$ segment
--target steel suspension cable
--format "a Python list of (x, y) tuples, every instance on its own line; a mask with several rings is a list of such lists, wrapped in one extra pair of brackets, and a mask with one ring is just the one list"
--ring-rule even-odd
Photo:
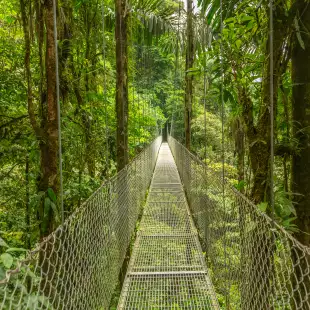
[(274, 43), (273, 32), (273, 0), (269, 0), (269, 28), (270, 33), (269, 34), (270, 46), (269, 44), (270, 50), (270, 74), (270, 127), (271, 125), (270, 132), (270, 193), (271, 217), (274, 223), (275, 212), (274, 205), (274, 182), (273, 178), (274, 172), (274, 99), (273, 95), (274, 91), (273, 78), (274, 63), (273, 56), (274, 58), (273, 47)]
[(147, 46), (146, 55), (146, 64), (147, 72), (146, 70), (147, 76), (147, 102), (146, 100), (147, 106), (146, 105), (147, 111), (147, 115), (148, 127), (147, 125), (148, 132), (150, 135), (151, 128), (149, 120), (150, 116), (151, 103), (150, 96), (150, 88), (149, 90), (150, 84), (150, 75), (148, 71), (149, 71), (150, 63), (150, 50), (149, 46)]
[(207, 136), (206, 117), (206, 90), (207, 86), (206, 66), (206, 49), (205, 44), (205, 26), (204, 17), (203, 20), (203, 24), (202, 29), (203, 41), (202, 39), (203, 44), (202, 48), (204, 55), (203, 59), (204, 61), (204, 67), (203, 65), (204, 71), (204, 93), (203, 97), (204, 115), (204, 136), (205, 140), (204, 147), (204, 160), (206, 160), (207, 154)]
[[(146, 61), (145, 44), (145, 25), (143, 25), (142, 50), (142, 66), (143, 73), (142, 75), (144, 80), (145, 77), (146, 65)], [(143, 135), (146, 127), (145, 124), (145, 122), (146, 116), (145, 118), (146, 102), (144, 92), (142, 92), (142, 106), (143, 104), (142, 111), (142, 117), (143, 123), (142, 121), (143, 127), (142, 125), (143, 131)]]
[(105, 107), (105, 124), (106, 144), (106, 161), (107, 175), (109, 178), (109, 171), (108, 173), (109, 165), (109, 138), (108, 117), (108, 111), (107, 107), (108, 103), (107, 97), (106, 76), (106, 50), (105, 29), (105, 19), (104, 15), (105, 15), (104, 5), (104, 1), (102, 1), (101, 11), (102, 19), (102, 44), (103, 64), (104, 73), (103, 78), (103, 95)]
[[(128, 153), (128, 144), (126, 144), (126, 134), (124, 129), (125, 125), (125, 119), (124, 98), (124, 84), (122, 80), (121, 90), (117, 90), (121, 92), (122, 106), (122, 123), (123, 147), (123, 161), (125, 161), (126, 157), (126, 150)], [(120, 39), (119, 37), (120, 43), (120, 48), (121, 66), (122, 70), (121, 70), (123, 73), (124, 68), (123, 49), (124, 42), (123, 40), (123, 36), (122, 23), (124, 16), (119, 16), (119, 25), (120, 29), (119, 33)], [(122, 13), (120, 12), (119, 12), (120, 14)], [(126, 31), (128, 30), (126, 29), (125, 29)], [(128, 127), (128, 122), (127, 125)]]
[[(224, 212), (226, 212), (225, 193), (225, 152), (224, 129), (225, 114), (224, 97), (224, 81), (225, 83), (224, 74), (223, 51), (223, 0), (220, 0), (220, 56), (220, 60), (221, 82), (220, 94), (221, 106), (221, 129), (222, 151), (221, 149), (222, 155), (222, 196), (223, 206)], [(225, 233), (224, 238), (224, 263), (227, 275), (228, 274), (227, 253), (227, 237)], [(225, 281), (225, 302), (228, 309), (230, 308), (229, 301), (229, 287), (228, 278)]]
[(53, 0), (53, 12), (54, 34), (55, 56), (55, 57), (56, 91), (57, 111), (58, 133), (58, 143), (59, 171), (59, 179), (60, 185), (59, 194), (61, 214), (61, 219), (63, 225), (64, 222), (64, 214), (63, 191), (63, 180), (62, 157), (62, 145), (61, 122), (60, 92), (59, 71), (59, 65), (58, 52), (57, 29), (57, 15), (56, 0)]
[[(134, 34), (133, 28), (133, 24), (134, 18), (133, 20), (133, 16), (131, 13), (131, 42), (133, 62), (135, 65), (135, 52), (134, 41), (134, 37), (133, 32)], [(135, 111), (135, 87), (134, 89), (135, 83), (135, 70), (133, 65), (132, 74), (132, 101), (133, 109), (131, 110)], [(134, 122), (134, 136), (133, 134), (134, 142), (134, 155), (136, 155), (136, 122)]]
[[(179, 56), (179, 44), (180, 26), (180, 3), (179, 1), (178, 8), (178, 24), (177, 28), (176, 45), (176, 51), (175, 66), (175, 70), (174, 75), (175, 73), (174, 80), (174, 97), (176, 97), (177, 79), (177, 73), (179, 62), (178, 60)], [(170, 135), (173, 136), (174, 123), (176, 107), (177, 104), (175, 100), (173, 108), (171, 126), (170, 131)]]

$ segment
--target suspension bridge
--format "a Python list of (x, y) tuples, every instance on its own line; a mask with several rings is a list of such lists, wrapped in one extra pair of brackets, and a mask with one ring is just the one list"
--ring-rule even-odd
[(207, 166), (170, 136), (167, 144), (159, 137), (120, 172), (104, 184), (78, 209), (19, 264), (17, 268), (6, 273), (6, 278), (1, 281), (1, 309), (115, 309), (111, 302), (115, 298), (120, 272), (129, 249), (133, 246), (126, 274), (116, 309), (310, 309), (309, 271), (310, 250), (299, 243), (287, 232), (225, 181), (222, 176)]

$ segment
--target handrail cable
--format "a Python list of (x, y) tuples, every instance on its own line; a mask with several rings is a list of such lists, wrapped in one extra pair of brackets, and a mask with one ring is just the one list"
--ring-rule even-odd
[(270, 70), (269, 75), (270, 73), (270, 195), (271, 217), (274, 222), (275, 217), (275, 208), (274, 183), (274, 179), (273, 181), (274, 173), (274, 99), (273, 95), (274, 91), (274, 83), (273, 79), (274, 73), (274, 59), (273, 61), (274, 53), (273, 49), (274, 45), (273, 28), (274, 27), (273, 22), (273, 0), (269, 0), (269, 21), (270, 19), (269, 28), (269, 33), (270, 31), (269, 38), (270, 42), (269, 46), (270, 50), (269, 52)]
[(108, 172), (109, 166), (109, 139), (108, 110), (107, 87), (106, 78), (107, 80), (106, 73), (106, 50), (105, 29), (105, 8), (104, 1), (102, 1), (101, 9), (102, 25), (102, 44), (103, 64), (103, 71), (104, 69), (103, 76), (103, 95), (105, 110), (105, 125), (106, 145), (106, 161), (107, 177), (109, 177), (109, 170)]
[(63, 180), (62, 157), (62, 144), (61, 121), (61, 113), (60, 98), (59, 65), (58, 51), (57, 28), (57, 17), (56, 0), (53, 0), (53, 11), (54, 35), (55, 57), (56, 90), (57, 110), (58, 135), (58, 146), (59, 168), (59, 178), (60, 186), (59, 191), (60, 205), (61, 215), (61, 219), (62, 225), (64, 222), (64, 213), (63, 190)]
[[(177, 80), (178, 61), (179, 53), (179, 42), (180, 24), (180, 1), (178, 4), (178, 20), (177, 29), (176, 40), (175, 59), (175, 63), (174, 82), (174, 90), (173, 92), (174, 96), (174, 101), (176, 96)], [(177, 102), (174, 102), (173, 107), (171, 123), (170, 130), (170, 135), (174, 136), (173, 128), (174, 130), (174, 123), (176, 107)]]
[[(223, 209), (227, 212), (225, 196), (225, 147), (224, 126), (225, 116), (224, 93), (224, 82), (225, 82), (223, 58), (224, 57), (223, 48), (223, 0), (220, 0), (220, 38), (221, 36), (220, 45), (220, 62), (221, 80), (220, 78), (221, 84), (220, 90), (221, 110), (221, 142), (222, 148), (221, 146), (222, 160), (222, 193)], [(229, 284), (227, 278), (225, 281), (225, 302), (227, 309), (230, 309), (229, 292), (228, 294)], [(227, 249), (227, 234), (225, 234), (224, 239), (224, 261), (225, 269), (228, 270)], [(227, 225), (226, 220), (224, 225)]]

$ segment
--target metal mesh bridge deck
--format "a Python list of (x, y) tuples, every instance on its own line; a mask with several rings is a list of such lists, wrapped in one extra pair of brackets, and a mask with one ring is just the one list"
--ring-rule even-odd
[(163, 143), (160, 149), (146, 205), (144, 210), (127, 273), (123, 286), (119, 303), (117, 309), (219, 309), (216, 297), (208, 272), (202, 252), (196, 229), (192, 220), (179, 175), (171, 152), (167, 143)]

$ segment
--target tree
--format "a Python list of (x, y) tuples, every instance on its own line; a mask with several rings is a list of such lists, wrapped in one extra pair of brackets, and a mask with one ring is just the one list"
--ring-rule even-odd
[(193, 76), (190, 71), (193, 69), (194, 63), (194, 52), (195, 54), (194, 45), (194, 40), (193, 17), (193, 0), (187, 0), (187, 33), (186, 31), (187, 37), (186, 59), (185, 72), (185, 95), (184, 114), (185, 112), (184, 118), (185, 124), (184, 122), (185, 130), (185, 143), (186, 147), (190, 150), (191, 146), (191, 120), (193, 97)]
[[(46, 48), (45, 67), (46, 74), (41, 76), (41, 84), (43, 88), (41, 90), (41, 120), (39, 125), (35, 115), (35, 110), (33, 102), (32, 80), (31, 75), (30, 62), (31, 50), (30, 45), (29, 16), (27, 16), (25, 0), (20, 0), (25, 42), (25, 67), (27, 79), (28, 97), (28, 110), (30, 122), (38, 140), (40, 148), (40, 175), (38, 185), (38, 190), (47, 194), (50, 189), (56, 196), (59, 189), (58, 166), (58, 133), (57, 110), (58, 112), (56, 93), (56, 49), (54, 35), (54, 23), (53, 0), (46, 0), (43, 5), (39, 4), (40, 16), (44, 16), (44, 24), (46, 28), (46, 40), (45, 44)], [(46, 212), (43, 198), (38, 211), (38, 218), (40, 222), (40, 236), (43, 238), (54, 230), (55, 226), (53, 208)], [(41, 19), (40, 22), (40, 27), (44, 27)], [(40, 32), (39, 35), (39, 40), (43, 40)], [(41, 53), (42, 44), (39, 48)], [(28, 10), (30, 11), (29, 3)]]
[[(292, 192), (298, 194), (294, 198), (296, 205), (297, 218), (296, 221), (299, 231), (295, 233), (296, 237), (303, 245), (310, 246), (310, 176), (310, 168), (309, 164), (310, 154), (310, 115), (309, 111), (310, 105), (310, 5), (308, 1), (304, 0), (296, 0), (294, 4), (295, 14), (294, 21), (295, 31), (292, 37), (292, 82), (293, 86), (292, 91), (293, 132), (293, 137), (297, 142), (298, 148), (298, 152), (294, 152), (292, 159)], [(299, 294), (303, 296), (310, 290), (310, 283), (308, 279), (303, 292)], [(296, 267), (297, 274), (300, 274), (300, 269), (304, 271), (307, 267), (305, 261), (303, 266)], [(296, 298), (300, 299), (300, 295), (296, 294)]]

